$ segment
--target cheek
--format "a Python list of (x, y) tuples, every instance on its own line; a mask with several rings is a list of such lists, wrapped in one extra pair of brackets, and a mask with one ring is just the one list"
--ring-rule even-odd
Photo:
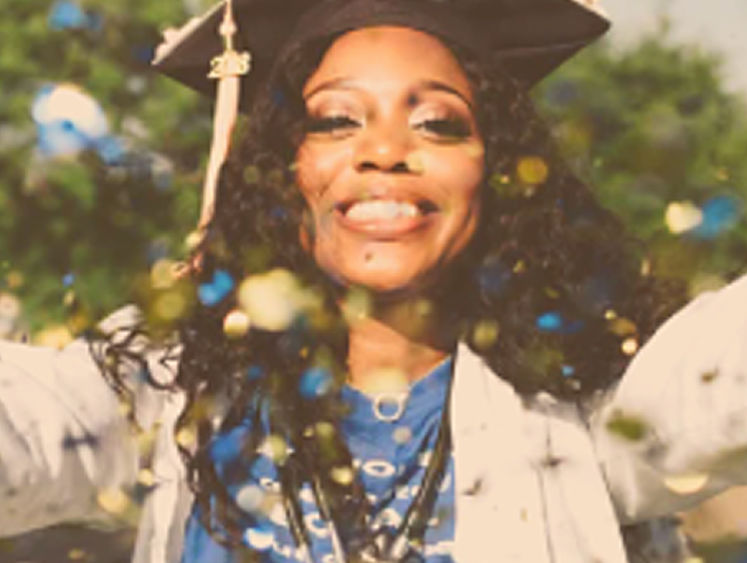
[(346, 150), (331, 150), (323, 145), (308, 143), (303, 143), (298, 151), (296, 161), (296, 181), (308, 203), (312, 208), (319, 199), (325, 195), (330, 187), (341, 174), (349, 157)]

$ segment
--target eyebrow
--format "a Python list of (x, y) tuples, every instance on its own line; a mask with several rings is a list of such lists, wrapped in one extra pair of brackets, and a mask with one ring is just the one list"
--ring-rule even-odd
[[(449, 93), (458, 97), (473, 111), (473, 103), (461, 92), (457, 89), (441, 81), (427, 79), (416, 82), (412, 90), (413, 92), (428, 91), (437, 91)], [(348, 78), (335, 78), (320, 84), (303, 97), (305, 101), (321, 91), (329, 89), (356, 90), (360, 89), (355, 80)]]

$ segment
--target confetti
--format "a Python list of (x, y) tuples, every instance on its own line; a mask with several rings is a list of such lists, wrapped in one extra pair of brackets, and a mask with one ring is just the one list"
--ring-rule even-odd
[(472, 338), (473, 342), (478, 349), (485, 350), (494, 345), (498, 338), (499, 334), (499, 326), (497, 322), (492, 320), (487, 320), (485, 321), (480, 321), (474, 328)]
[(263, 505), (265, 494), (263, 490), (255, 485), (251, 484), (241, 488), (236, 495), (236, 502), (240, 508), (247, 512), (252, 513), (257, 512)]
[(330, 470), (330, 476), (332, 480), (341, 485), (346, 486), (350, 485), (353, 482), (355, 474), (352, 468), (348, 466), (340, 466), (334, 467)]
[(241, 306), (252, 321), (253, 325), (261, 329), (275, 332), (287, 329), (302, 311), (304, 307), (310, 303), (309, 294), (305, 293), (296, 278), (288, 270), (276, 269), (265, 273), (251, 276), (242, 282), (238, 291), (238, 299)]
[(168, 321), (172, 321), (179, 318), (185, 313), (187, 306), (187, 302), (183, 295), (176, 291), (168, 291), (158, 296), (155, 301), (153, 308), (154, 312), (161, 320)]
[(401, 445), (405, 444), (411, 440), (413, 436), (412, 430), (406, 426), (398, 426), (394, 431), (392, 435), (394, 442)]
[(624, 340), (621, 346), (621, 349), (624, 354), (631, 356), (635, 354), (638, 350), (639, 346), (637, 339), (632, 337)]
[(424, 160), (423, 157), (423, 153), (419, 151), (412, 151), (406, 158), (406, 164), (409, 170), (414, 173), (418, 174), (422, 174), (425, 170)]
[(371, 293), (362, 288), (355, 287), (349, 290), (342, 303), (342, 312), (344, 317), (348, 324), (352, 324), (361, 320), (368, 318), (370, 314), (372, 306)]
[(100, 507), (107, 512), (113, 514), (121, 514), (126, 511), (130, 504), (129, 498), (120, 488), (112, 488), (99, 491), (97, 497), (97, 501)]
[(218, 269), (214, 272), (210, 282), (201, 284), (198, 289), (198, 297), (202, 304), (209, 307), (216, 305), (222, 301), (233, 289), (235, 284), (233, 278), (227, 271)]
[(522, 183), (533, 185), (542, 184), (547, 180), (549, 173), (549, 169), (546, 163), (542, 158), (535, 156), (528, 156), (520, 159), (517, 166), (517, 173), (518, 177)]
[(288, 444), (280, 435), (272, 434), (267, 436), (257, 450), (267, 457), (271, 459), (274, 463), (281, 464), (287, 459), (289, 453)]
[(668, 205), (665, 214), (665, 223), (672, 234), (680, 234), (688, 231), (698, 226), (703, 221), (703, 214), (701, 210), (691, 202), (687, 201), (681, 202), (673, 202)]
[(331, 373), (327, 369), (319, 367), (313, 367), (304, 372), (300, 379), (299, 386), (299, 391), (302, 397), (309, 399), (315, 399), (325, 395), (333, 388), (333, 378)]
[(137, 479), (138, 483), (146, 487), (151, 487), (155, 485), (155, 476), (152, 470), (146, 468), (140, 470), (138, 474)]
[(38, 345), (52, 348), (61, 349), (72, 342), (74, 338), (67, 326), (61, 325), (53, 325), (39, 331), (33, 338), (33, 342)]
[(701, 209), (702, 215), (702, 219), (692, 232), (693, 236), (701, 239), (710, 240), (719, 236), (732, 228), (738, 224), (741, 214), (741, 201), (732, 196), (717, 196), (704, 203)]
[(563, 327), (563, 320), (560, 314), (556, 312), (548, 312), (537, 317), (536, 324), (537, 328), (545, 332), (559, 332)]
[(687, 474), (668, 476), (664, 478), (664, 484), (671, 491), (681, 495), (688, 495), (696, 493), (700, 491), (705, 487), (709, 480), (709, 475), (706, 473), (692, 473)]
[(242, 337), (247, 333), (251, 325), (250, 320), (246, 313), (239, 309), (234, 309), (225, 316), (223, 324), (223, 329), (226, 336), (233, 339)]
[(175, 261), (167, 259), (159, 259), (152, 266), (150, 274), (151, 286), (155, 289), (159, 290), (163, 289), (167, 289), (173, 286), (176, 281), (176, 275), (178, 263)]
[(634, 442), (642, 440), (648, 432), (648, 426), (641, 418), (631, 415), (626, 415), (617, 411), (609, 420), (606, 426), (608, 431)]

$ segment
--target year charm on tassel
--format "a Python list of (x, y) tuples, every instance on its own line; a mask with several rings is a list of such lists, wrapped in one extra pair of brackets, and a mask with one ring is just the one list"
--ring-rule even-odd
[(224, 47), (224, 52), (211, 60), (208, 77), (212, 79), (220, 79), (233, 76), (239, 76), (248, 74), (251, 68), (251, 55), (247, 52), (236, 52), (234, 45), (234, 38), (237, 31), (237, 27), (233, 15), (232, 3), (231, 0), (227, 0), (224, 13), (224, 18), (219, 29), (219, 34), (223, 37)]
[(251, 69), (251, 55), (247, 52), (240, 53), (232, 49), (226, 51), (220, 55), (213, 58), (210, 63), (211, 69), (207, 77), (213, 79), (220, 79), (225, 77), (247, 75)]

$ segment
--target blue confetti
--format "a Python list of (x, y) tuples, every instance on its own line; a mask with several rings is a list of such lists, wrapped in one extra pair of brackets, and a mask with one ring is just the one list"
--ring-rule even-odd
[(86, 27), (89, 20), (87, 15), (80, 7), (77, 3), (66, 0), (59, 0), (53, 5), (49, 14), (48, 23), (51, 28), (56, 30), (71, 29), (81, 29)]
[(556, 312), (548, 312), (539, 316), (536, 321), (536, 324), (539, 329), (546, 332), (559, 332), (563, 327), (563, 320), (560, 314)]
[(742, 207), (741, 201), (737, 198), (732, 196), (723, 195), (714, 197), (707, 201), (701, 208), (703, 214), (701, 223), (689, 233), (693, 236), (700, 239), (709, 240), (714, 239), (737, 225), (741, 217)]
[(72, 273), (67, 273), (62, 279), (63, 286), (68, 287), (72, 285), (74, 283), (75, 279), (75, 275)]
[(536, 320), (536, 325), (539, 330), (545, 332), (553, 332), (565, 334), (571, 334), (576, 333), (583, 329), (584, 325), (583, 321), (577, 320), (569, 321), (563, 318), (559, 312), (551, 311), (538, 316)]
[(79, 29), (87, 29), (93, 31), (100, 31), (103, 24), (103, 19), (100, 14), (88, 13), (81, 8), (77, 3), (69, 0), (58, 0), (52, 7), (49, 13), (48, 20), (48, 24), (50, 28), (56, 30)]
[(110, 135), (107, 135), (98, 139), (94, 140), (93, 144), (97, 153), (103, 162), (108, 165), (117, 165), (122, 164), (125, 154), (124, 146), (118, 138)]
[(507, 287), (513, 275), (511, 269), (507, 267), (497, 258), (488, 258), (479, 269), (477, 275), (477, 281), (482, 291), (489, 296), (494, 298), (500, 296)]
[(213, 275), (212, 282), (201, 284), (198, 289), (198, 297), (202, 304), (206, 306), (213, 306), (217, 304), (221, 301), (231, 292), (234, 287), (234, 281), (230, 274), (224, 270), (216, 270)]
[(567, 365), (563, 365), (562, 368), (562, 375), (565, 377), (570, 377), (574, 375), (575, 373), (575, 369), (573, 366)]
[(299, 391), (302, 397), (309, 399), (313, 399), (321, 397), (331, 390), (333, 383), (333, 379), (331, 373), (327, 369), (315, 367), (307, 370), (301, 377), (299, 384)]
[(241, 454), (242, 447), (244, 443), (244, 428), (237, 428), (230, 432), (222, 435), (213, 442), (210, 447), (210, 454), (211, 460), (218, 464), (226, 463), (237, 459)]
[(38, 148), (43, 155), (48, 157), (72, 155), (76, 154), (88, 148), (90, 144), (89, 138), (75, 128), (74, 124), (68, 120), (64, 120), (44, 125), (37, 126), (37, 144)]
[(255, 381), (262, 378), (264, 375), (264, 370), (261, 366), (257, 365), (253, 365), (248, 368), (247, 373), (247, 379), (250, 381)]

